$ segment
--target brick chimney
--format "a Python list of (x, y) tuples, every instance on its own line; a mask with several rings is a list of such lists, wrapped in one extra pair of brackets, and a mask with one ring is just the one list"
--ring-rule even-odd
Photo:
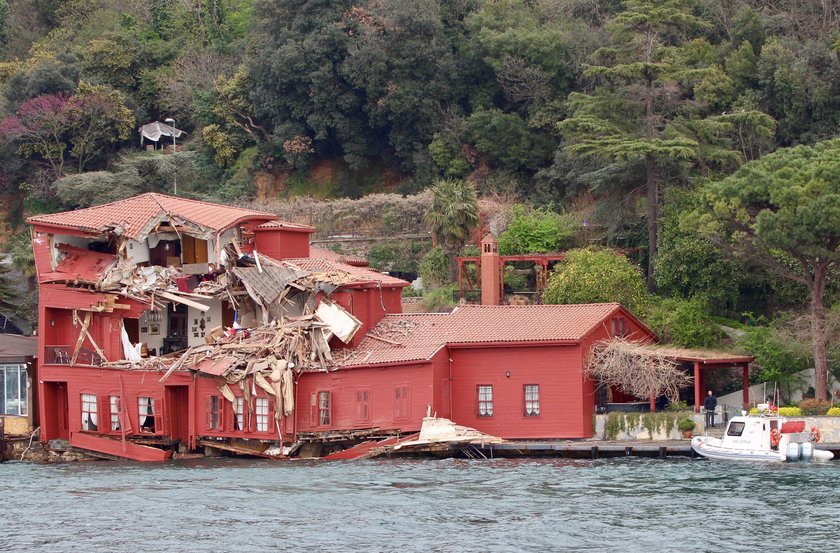
[(501, 277), (499, 263), (500, 259), (498, 251), (498, 241), (492, 234), (488, 233), (483, 238), (481, 244), (481, 305), (500, 305), (501, 287)]

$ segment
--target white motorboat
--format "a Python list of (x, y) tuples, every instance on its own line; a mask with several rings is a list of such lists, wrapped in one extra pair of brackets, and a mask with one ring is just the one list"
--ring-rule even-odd
[(833, 458), (833, 452), (818, 449), (814, 446), (821, 438), (819, 429), (812, 424), (807, 430), (805, 421), (790, 421), (778, 416), (744, 416), (734, 416), (729, 422), (723, 438), (700, 436), (692, 437), (691, 446), (698, 454), (711, 459), (720, 460), (753, 461), (827, 461)]

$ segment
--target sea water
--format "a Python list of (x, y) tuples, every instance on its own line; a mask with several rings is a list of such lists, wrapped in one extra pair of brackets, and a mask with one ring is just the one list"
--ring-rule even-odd
[(99, 462), (47, 465), (14, 462), (0, 465), (0, 551), (113, 551), (122, 552), (195, 551), (740, 551), (834, 551), (840, 531), (840, 462), (817, 464), (749, 464), (686, 459), (663, 460), (624, 458), (607, 460), (391, 460), (337, 462), (212, 459), (154, 464)]

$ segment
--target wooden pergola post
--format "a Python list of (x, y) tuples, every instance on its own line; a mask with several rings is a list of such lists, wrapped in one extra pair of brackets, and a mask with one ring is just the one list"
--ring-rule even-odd
[(695, 409), (695, 413), (699, 413), (702, 400), (702, 388), (701, 367), (699, 361), (695, 361), (693, 365), (694, 365), (694, 391)]

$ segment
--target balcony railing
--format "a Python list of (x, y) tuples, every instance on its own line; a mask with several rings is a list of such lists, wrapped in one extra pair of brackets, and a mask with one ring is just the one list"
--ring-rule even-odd
[[(70, 365), (74, 349), (70, 346), (59, 345), (61, 346), (46, 346), (46, 364), (61, 365)], [(99, 354), (92, 350), (82, 347), (80, 349), (74, 365), (100, 366), (104, 360)]]

